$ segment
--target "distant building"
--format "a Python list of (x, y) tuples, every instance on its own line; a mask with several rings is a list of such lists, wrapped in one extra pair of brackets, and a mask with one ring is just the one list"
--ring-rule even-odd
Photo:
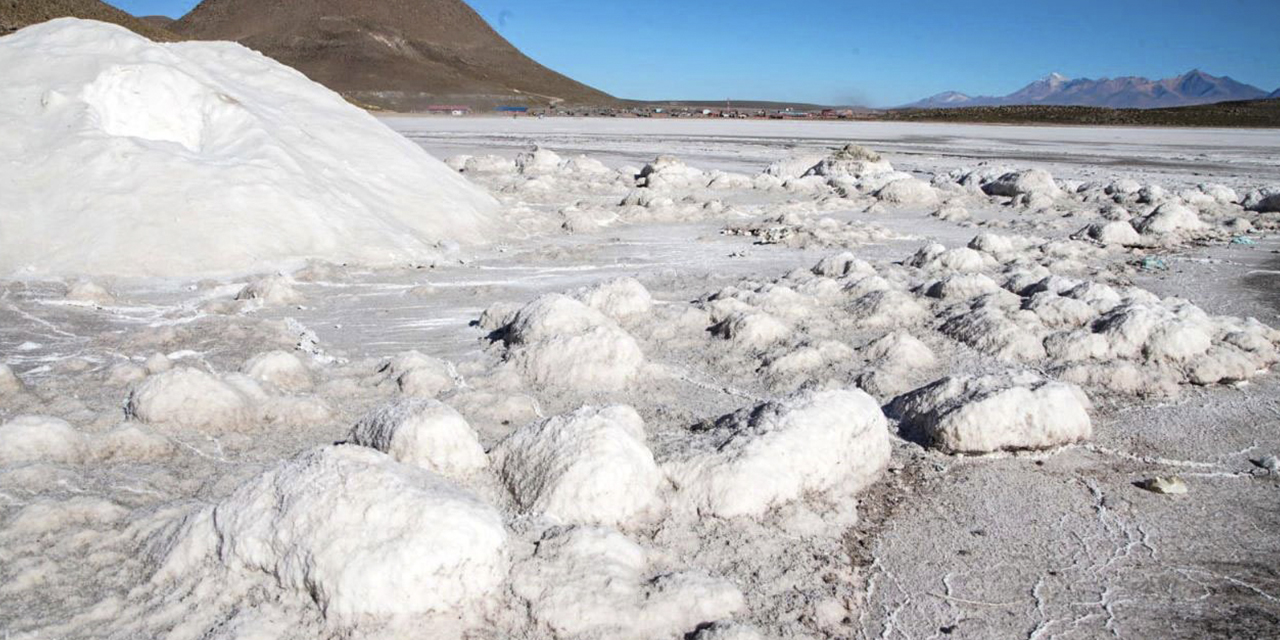
[(427, 113), (446, 114), (456, 116), (462, 116), (468, 114), (471, 110), (469, 106), (461, 105), (429, 105), (426, 109)]
[(495, 110), (499, 112), (510, 113), (526, 113), (529, 111), (529, 107), (525, 106), (498, 106)]

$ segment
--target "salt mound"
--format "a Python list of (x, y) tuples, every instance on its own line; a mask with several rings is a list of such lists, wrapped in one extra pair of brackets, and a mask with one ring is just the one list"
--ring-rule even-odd
[[(486, 155), (477, 157), (467, 156), (460, 156), (451, 160), (462, 159), (456, 164), (461, 164), (461, 171), (468, 173), (495, 173), (500, 174), (513, 173), (517, 171), (517, 165), (512, 159), (494, 155)], [(454, 167), (454, 162), (449, 165)]]
[(766, 218), (745, 224), (728, 226), (721, 232), (726, 235), (748, 236), (756, 239), (754, 243), (763, 245), (780, 244), (794, 248), (829, 247), (847, 247), (893, 239), (898, 239), (903, 237), (880, 226), (858, 221), (843, 221), (832, 218), (815, 219), (790, 213)]
[(0, 165), (23, 167), (0, 175), (0, 273), (160, 276), (233, 273), (301, 263), (305, 258), (387, 265), (437, 257), (439, 241), (481, 242), (492, 229), (496, 201), (371, 116), (293, 70), (237, 44), (222, 42), (154, 43), (123, 28), (94, 21), (61, 18), (0, 38), (0, 123)]
[(832, 363), (845, 361), (855, 356), (854, 351), (844, 343), (827, 340), (811, 346), (804, 346), (794, 350), (786, 351), (784, 355), (768, 358), (765, 370), (774, 380), (775, 385), (787, 382), (790, 377), (803, 375)]
[(510, 350), (507, 356), (525, 376), (535, 383), (573, 389), (617, 390), (623, 387), (635, 378), (645, 360), (636, 340), (611, 319), (587, 305), (561, 294), (546, 294), (520, 309), (505, 330), (505, 340)]
[(1243, 205), (1247, 210), (1264, 213), (1280, 212), (1280, 188), (1274, 187), (1259, 190), (1249, 193), (1244, 200)]
[(791, 332), (790, 328), (772, 315), (764, 312), (736, 312), (711, 329), (714, 334), (749, 349), (759, 349), (785, 339)]
[(76, 463), (83, 459), (87, 450), (86, 438), (65, 421), (56, 418), (40, 416), (21, 416), (0, 425), (0, 465), (38, 461), (47, 462)]
[(101, 285), (87, 280), (77, 280), (69, 286), (65, 298), (72, 301), (106, 305), (115, 303), (116, 299), (113, 293)]
[(653, 502), (661, 477), (647, 444), (643, 421), (631, 407), (615, 406), (602, 409), (585, 407), (573, 413), (529, 425), (515, 432), (496, 447), (493, 453), (495, 467), (522, 509), (542, 513), (566, 522), (612, 524), (626, 522)]
[(678, 491), (676, 500), (702, 514), (726, 517), (763, 515), (769, 508), (802, 498), (806, 494), (837, 490), (847, 493), (859, 491), (874, 481), (888, 464), (891, 449), (885, 419), (876, 401), (860, 390), (835, 390), (831, 391), (805, 391), (776, 402), (770, 402), (723, 417), (711, 428), (693, 435), (687, 451), (663, 465)]
[(560, 165), (559, 171), (582, 178), (610, 178), (618, 174), (600, 161), (585, 155), (577, 155), (564, 160)]
[(1180, 204), (1170, 202), (1161, 205), (1150, 214), (1140, 220), (1134, 225), (1137, 230), (1144, 234), (1160, 234), (1181, 231), (1194, 231), (1204, 229), (1206, 225), (1193, 210)]
[(960, 273), (946, 276), (938, 280), (931, 281), (920, 287), (926, 296), (951, 301), (967, 300), (982, 295), (1001, 291), (1000, 285), (984, 274), (978, 273)]
[(787, 157), (774, 162), (767, 167), (762, 175), (778, 178), (784, 180), (799, 178), (803, 176), (821, 162), (827, 158), (828, 154), (813, 152)]
[(948, 249), (943, 245), (936, 243), (932, 243), (919, 250), (905, 261), (906, 265), (926, 270), (942, 270), (964, 272), (972, 272), (981, 271), (996, 264), (996, 260), (991, 256), (984, 256), (983, 252), (966, 247)]
[(861, 146), (853, 144), (849, 144), (832, 153), (811, 168), (805, 175), (826, 177), (845, 176), (856, 178), (894, 172), (891, 164), (876, 152)]
[(1050, 174), (1042, 169), (1032, 169), (1021, 172), (1009, 172), (982, 186), (983, 191), (989, 195), (998, 196), (1014, 197), (1019, 196), (1056, 198), (1062, 194), (1061, 190)]
[(383, 382), (393, 381), (404, 395), (414, 397), (433, 398), (454, 388), (455, 381), (448, 362), (415, 351), (410, 351), (399, 354), (388, 361), (378, 370)]
[(1138, 193), (1137, 202), (1144, 204), (1160, 204), (1171, 200), (1175, 197), (1167, 191), (1163, 186), (1153, 184), (1142, 187)]
[(637, 186), (655, 189), (680, 189), (706, 186), (710, 179), (703, 171), (687, 166), (684, 162), (674, 156), (664, 155), (657, 158), (645, 166), (637, 177)]
[(1088, 403), (1082, 391), (1070, 384), (1045, 380), (1029, 373), (1023, 374), (947, 378), (894, 399), (885, 409), (888, 415), (901, 421), (900, 428), (905, 437), (949, 453), (981, 453), (1007, 449), (1041, 449), (1088, 439), (1092, 433), (1091, 421), (1087, 412)]
[(204, 554), (212, 554), (233, 569), (265, 572), (282, 586), (310, 596), (329, 619), (346, 624), (364, 619), (421, 614), (442, 614), (461, 619), (504, 580), (508, 567), (505, 550), (507, 536), (500, 513), (434, 473), (398, 463), (382, 453), (356, 446), (328, 446), (299, 456), (246, 483), (214, 508), (197, 516), (178, 536), (159, 578), (203, 571)]
[(255, 279), (237, 293), (236, 300), (245, 301), (254, 301), (267, 306), (285, 306), (299, 304), (305, 300), (304, 296), (294, 286), (294, 282), (289, 278), (279, 275), (270, 275)]
[(240, 430), (252, 419), (252, 400), (243, 391), (214, 376), (199, 370), (184, 368), (177, 368), (151, 376), (130, 394), (126, 408), (127, 415), (146, 423), (178, 426), (216, 433)]
[(1044, 358), (1046, 354), (1039, 328), (1038, 319), (1033, 312), (1007, 312), (1003, 307), (999, 296), (982, 296), (974, 303), (971, 311), (951, 317), (938, 329), (945, 335), (1001, 359), (1013, 362), (1027, 362)]
[[(109, 526), (121, 520), (129, 513), (128, 509), (109, 500), (93, 496), (82, 495), (63, 500), (40, 498), (24, 506), (5, 523), (6, 538), (11, 539), (19, 535), (32, 536), (66, 531), (74, 527), (89, 525)], [(11, 583), (6, 583), (6, 595), (10, 594)]]
[(1105, 185), (1104, 192), (1109, 195), (1113, 195), (1124, 196), (1136, 194), (1142, 189), (1142, 185), (1134, 179), (1122, 178)]
[(926, 369), (933, 366), (936, 361), (933, 351), (921, 341), (906, 331), (897, 331), (886, 335), (870, 343), (862, 350), (862, 354), (879, 366), (897, 370), (911, 370)]
[(851, 251), (824, 257), (811, 269), (812, 273), (819, 276), (838, 277), (853, 275), (876, 275), (875, 268), (869, 263), (856, 257)]
[(936, 204), (939, 198), (936, 190), (926, 182), (915, 178), (907, 178), (890, 182), (875, 193), (875, 197), (882, 201), (895, 204), (912, 205), (929, 205)]
[(535, 145), (530, 149), (518, 155), (515, 161), (515, 167), (522, 175), (533, 176), (552, 174), (558, 171), (563, 159), (553, 151)]
[(122, 462), (159, 460), (170, 456), (176, 451), (176, 445), (169, 439), (133, 423), (126, 423), (93, 439), (94, 455), (98, 460), (106, 462)]
[(617, 321), (649, 313), (653, 306), (653, 300), (647, 289), (639, 282), (633, 278), (622, 277), (605, 282), (578, 291), (575, 296), (579, 301)]
[(574, 527), (549, 531), (538, 543), (534, 556), (513, 570), (512, 583), (515, 594), (528, 602), (529, 613), (558, 638), (606, 638), (636, 640), (683, 637), (708, 621), (723, 619), (745, 607), (742, 593), (729, 582), (698, 572), (664, 572), (651, 567), (645, 550), (616, 531), (595, 527)]
[(172, 362), (164, 353), (155, 353), (147, 359), (144, 364), (144, 368), (148, 374), (156, 374), (165, 372), (170, 370), (174, 367)]
[(755, 179), (748, 175), (715, 170), (708, 173), (710, 179), (707, 185), (708, 189), (727, 190), (750, 190), (756, 188), (756, 184)]
[(857, 320), (859, 326), (868, 329), (892, 327), (907, 325), (920, 321), (930, 316), (930, 311), (913, 296), (898, 290), (877, 290), (863, 295), (849, 305), (848, 310), (851, 317)]
[(302, 392), (310, 390), (315, 385), (311, 372), (295, 354), (283, 351), (272, 351), (256, 356), (244, 364), (242, 369), (245, 374), (258, 381), (269, 384), (284, 392)]
[(457, 411), (439, 401), (415, 399), (398, 402), (374, 411), (358, 422), (351, 432), (352, 442), (387, 453), (397, 461), (418, 466), (445, 476), (461, 478), (487, 467), (488, 460), (474, 430)]

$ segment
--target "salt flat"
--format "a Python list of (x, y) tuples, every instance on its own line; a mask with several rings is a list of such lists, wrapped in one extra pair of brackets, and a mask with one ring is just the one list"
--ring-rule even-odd
[[(15, 418), (32, 413), (68, 422), (41, 446), (0, 448), (1, 629), (63, 637), (391, 637), (418, 632), (440, 637), (1268, 638), (1280, 630), (1279, 476), (1263, 462), (1280, 451), (1275, 290), (1276, 214), (1254, 204), (1279, 181), (1280, 138), (1273, 132), (879, 124), (386, 117), (386, 124), (448, 162), (499, 200), (502, 234), (483, 245), (455, 247), (434, 261), (378, 267), (313, 260), (306, 268), (220, 279), (146, 278), (7, 279), (0, 284), (0, 359), (16, 376), (0, 386), (0, 435), (31, 427)], [(1136, 485), (1153, 477), (1179, 476), (1186, 495), (1159, 495)]]

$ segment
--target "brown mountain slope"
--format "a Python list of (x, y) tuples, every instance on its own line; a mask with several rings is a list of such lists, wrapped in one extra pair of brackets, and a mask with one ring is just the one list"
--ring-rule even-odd
[(205, 0), (172, 27), (180, 35), (194, 39), (223, 39), (237, 41), (291, 66), (357, 102), (398, 110), (417, 110), (434, 103), (465, 104), (480, 109), (500, 104), (543, 105), (561, 101), (571, 104), (611, 104), (614, 98), (548, 69), (519, 52), (461, 0)]
[(176, 20), (167, 16), (159, 15), (152, 15), (148, 16), (138, 16), (138, 20), (150, 25), (156, 27), (166, 30), (171, 30)]
[(156, 41), (172, 41), (178, 39), (174, 34), (164, 29), (144, 22), (122, 11), (97, 0), (0, 0), (0, 36), (21, 28), (60, 17), (73, 17), (97, 20), (120, 25)]

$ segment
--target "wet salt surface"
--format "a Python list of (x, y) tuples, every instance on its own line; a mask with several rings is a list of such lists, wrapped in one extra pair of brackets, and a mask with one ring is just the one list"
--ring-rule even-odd
[[(776, 245), (759, 245), (746, 238), (722, 235), (723, 222), (619, 227), (591, 235), (550, 238), (531, 245), (484, 249), (462, 263), (407, 271), (354, 272), (343, 282), (306, 282), (295, 285), (307, 298), (301, 308), (267, 307), (254, 314), (267, 319), (294, 318), (317, 333), (331, 351), (361, 357), (381, 357), (416, 348), (450, 359), (475, 356), (484, 332), (469, 326), (493, 302), (524, 302), (544, 293), (564, 291), (622, 276), (648, 279), (655, 275), (674, 272), (705, 282), (707, 290), (748, 277), (769, 276), (810, 265), (832, 252), (828, 249), (795, 250)], [(112, 355), (93, 351), (94, 334), (157, 324), (180, 324), (201, 317), (188, 286), (134, 284), (118, 291), (133, 303), (129, 306), (110, 306), (94, 311), (91, 305), (56, 300), (61, 289), (51, 284), (32, 283), (21, 291), (9, 290), (0, 298), (0, 352), (11, 353), (9, 363), (21, 372), (43, 373), (42, 365), (71, 357), (88, 357), (106, 364)], [(900, 240), (859, 247), (859, 254), (871, 259), (888, 259), (907, 255), (922, 243), (918, 240)], [(929, 219), (911, 222), (885, 219), (876, 224), (918, 231), (923, 226), (954, 233), (956, 229)], [(421, 297), (409, 294), (412, 288), (429, 285), (435, 291)], [(835, 212), (830, 218), (866, 218), (850, 212)], [(961, 230), (955, 238), (969, 237)], [(232, 284), (223, 291), (239, 289)]]
[[(553, 247), (565, 251), (569, 257), (546, 264), (514, 247), (504, 253), (479, 258), (463, 266), (450, 266), (424, 271), (410, 282), (360, 282), (336, 285), (302, 285), (301, 290), (324, 287), (327, 295), (309, 298), (316, 306), (292, 315), (320, 333), (323, 340), (341, 350), (385, 356), (409, 348), (426, 348), (442, 357), (455, 358), (472, 355), (483, 332), (466, 326), (493, 302), (523, 302), (545, 293), (570, 290), (626, 275), (645, 282), (663, 274), (678, 273), (690, 279), (703, 279), (708, 290), (747, 277), (765, 276), (813, 264), (830, 250), (795, 251), (784, 247), (755, 245), (746, 239), (720, 235), (721, 224), (678, 224), (658, 226), (619, 228), (611, 232), (554, 241), (537, 246), (538, 253)], [(909, 252), (919, 241), (898, 241), (863, 248), (867, 255), (894, 256)], [(420, 299), (406, 295), (407, 289), (422, 285), (435, 287), (437, 292)], [(378, 309), (377, 318), (360, 313), (365, 308)], [(574, 257), (576, 250), (584, 250), (584, 257)], [(348, 298), (360, 300), (354, 306)]]
[(1161, 173), (1203, 173), (1219, 179), (1235, 176), (1274, 179), (1280, 175), (1280, 134), (1273, 130), (1112, 128), (853, 122), (771, 122), (663, 119), (532, 119), (446, 118), (394, 116), (383, 121), (440, 157), (477, 151), (513, 153), (535, 143), (614, 160), (610, 164), (643, 164), (659, 153), (675, 154), (699, 166), (737, 170), (763, 165), (786, 155), (790, 148), (837, 147), (854, 140), (891, 155), (905, 167), (914, 162), (996, 160), (1016, 164), (1048, 164), (1079, 171), (1107, 170), (1150, 171)]

